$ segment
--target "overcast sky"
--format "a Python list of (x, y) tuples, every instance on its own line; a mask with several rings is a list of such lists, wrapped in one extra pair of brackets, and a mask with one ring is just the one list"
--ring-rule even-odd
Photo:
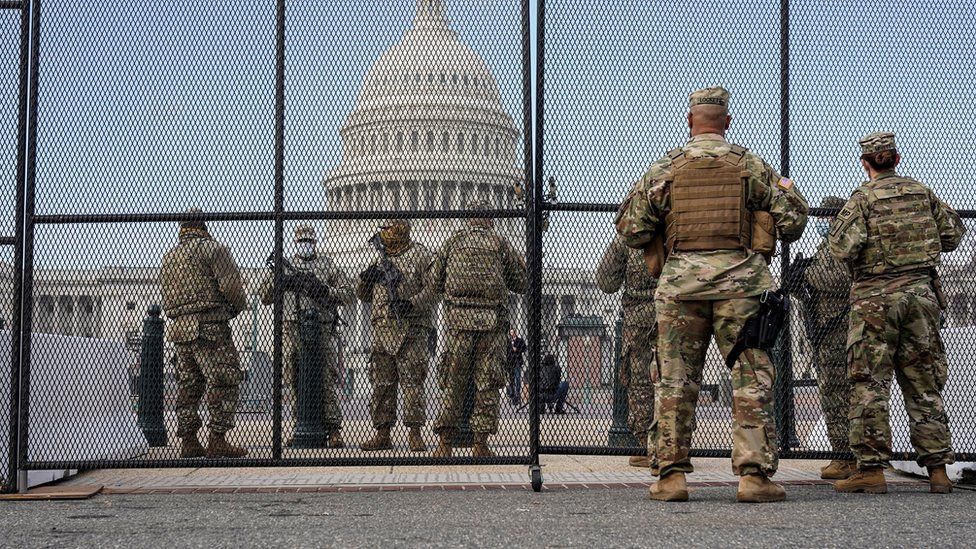
[[(273, 197), (275, 2), (186, 2), (171, 0), (119, 3), (63, 0), (45, 4), (42, 14), (37, 213), (171, 212), (195, 205), (211, 211), (271, 210)], [(669, 2), (666, 9), (643, 0), (548, 0), (545, 175), (558, 178), (561, 202), (617, 202), (653, 160), (685, 139), (684, 115), (688, 91), (720, 83), (731, 90), (734, 121), (729, 136), (779, 166), (779, 2), (767, 0)], [(875, 130), (896, 130), (904, 158), (903, 171), (928, 183), (949, 202), (960, 208), (976, 208), (964, 168), (969, 143), (961, 139), (972, 99), (970, 79), (976, 64), (970, 45), (971, 2), (797, 1), (792, 3), (791, 174), (813, 204), (829, 193), (847, 196), (860, 180), (856, 138)], [(288, 2), (286, 121), (286, 204), (293, 211), (325, 208), (322, 178), (340, 162), (339, 130), (355, 102), (363, 77), (377, 57), (399, 40), (413, 17), (414, 0)], [(154, 266), (175, 235), (173, 224), (38, 227), (36, 256), (41, 266), (87, 267), (111, 264)], [(519, 2), (504, 0), (447, 0), (452, 27), (494, 70), (507, 111), (522, 124)], [(611, 233), (608, 215), (555, 215), (545, 248), (550, 265), (592, 268)], [(0, 18), (0, 55), (10, 63), (0, 66), (0, 88), (10, 100), (0, 107), (0, 126), (9, 136), (0, 171), (13, 181), (13, 137), (16, 126), (17, 17)], [(271, 245), (270, 223), (213, 224), (213, 232), (231, 244), (241, 264), (259, 266)], [(0, 206), (12, 208), (13, 193), (9, 186)], [(0, 225), (9, 233), (9, 216)]]

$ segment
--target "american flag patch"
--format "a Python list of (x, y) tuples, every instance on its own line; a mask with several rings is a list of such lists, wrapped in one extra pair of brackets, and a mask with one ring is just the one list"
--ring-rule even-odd
[(788, 190), (792, 188), (793, 184), (792, 180), (791, 180), (787, 178), (781, 178), (777, 184), (780, 188), (784, 190)]

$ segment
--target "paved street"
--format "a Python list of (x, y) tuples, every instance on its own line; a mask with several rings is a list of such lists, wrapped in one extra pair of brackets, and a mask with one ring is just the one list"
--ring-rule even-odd
[(189, 547), (434, 546), (619, 547), (676, 546), (822, 547), (971, 546), (976, 542), (976, 524), (973, 519), (976, 492), (958, 490), (950, 496), (929, 495), (923, 487), (898, 485), (886, 496), (840, 495), (827, 486), (790, 487), (789, 500), (783, 504), (749, 505), (734, 503), (734, 487), (696, 488), (689, 503), (667, 504), (645, 500), (645, 489), (565, 489), (537, 493), (505, 490), (328, 494), (101, 495), (86, 501), (34, 502), (0, 502), (1, 546), (6, 547), (96, 547), (185, 546)]

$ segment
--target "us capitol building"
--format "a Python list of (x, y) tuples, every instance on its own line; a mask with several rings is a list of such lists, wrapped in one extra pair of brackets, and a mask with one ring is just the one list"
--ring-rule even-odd
[[(394, 210), (464, 210), (474, 200), (486, 200), (493, 208), (522, 208), (513, 189), (522, 182), (521, 131), (503, 105), (497, 79), (483, 59), (459, 39), (447, 20), (444, 0), (418, 0), (413, 22), (400, 41), (378, 58), (364, 78), (356, 105), (339, 130), (343, 145), (341, 163), (323, 178), (328, 209), (335, 211)], [(136, 342), (149, 305), (160, 303), (158, 269), (109, 266), (98, 269), (35, 269), (33, 326), (36, 332)], [(611, 337), (620, 297), (603, 295), (596, 287), (593, 273), (574, 270), (549, 270), (544, 273), (544, 341), (555, 341), (556, 319), (574, 315), (602, 315)], [(330, 254), (352, 279), (377, 255), (366, 241), (377, 229), (377, 220), (314, 223), (319, 234), (345, 234), (342, 239), (332, 239), (319, 252)], [(257, 293), (268, 270), (261, 268), (242, 268), (251, 307), (232, 322), (238, 349), (271, 353), (271, 308), (260, 305)], [(367, 304), (357, 303), (343, 310), (344, 366), (364, 372), (370, 340), (369, 311)], [(434, 251), (464, 220), (416, 219), (412, 221), (412, 236)], [(525, 251), (525, 219), (497, 219), (494, 226), (520, 250)], [(524, 335), (525, 318), (522, 298), (512, 298), (513, 325)], [(0, 264), (0, 280), (10, 296), (11, 266)], [(10, 298), (0, 305), (6, 324), (10, 321)], [(285, 251), (291, 253), (291, 232), (287, 232)]]

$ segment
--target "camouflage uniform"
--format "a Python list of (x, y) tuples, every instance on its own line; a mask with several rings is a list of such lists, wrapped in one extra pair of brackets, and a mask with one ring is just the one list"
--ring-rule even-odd
[[(356, 294), (360, 300), (372, 304), (371, 318), (373, 329), (373, 340), (369, 376), (374, 388), (370, 404), (373, 424), (376, 429), (391, 428), (396, 421), (397, 386), (402, 383), (404, 404), (403, 423), (408, 427), (421, 427), (427, 422), (424, 387), (429, 365), (428, 340), (432, 327), (432, 304), (428, 302), (411, 308), (409, 312), (398, 319), (391, 306), (387, 288), (381, 283), (365, 282), (361, 278), (357, 285)], [(399, 298), (407, 300), (419, 294), (434, 260), (434, 254), (421, 244), (408, 241), (404, 249), (387, 251), (391, 262), (405, 277), (399, 287)]]
[[(672, 251), (665, 262), (655, 295), (658, 329), (659, 371), (655, 385), (656, 459), (651, 471), (664, 477), (673, 472), (693, 472), (689, 456), (696, 408), (709, 340), (713, 334), (723, 357), (728, 355), (745, 321), (759, 310), (759, 294), (774, 284), (764, 256), (749, 249), (716, 249), (697, 251)], [(774, 368), (766, 352), (749, 348), (740, 357), (732, 371), (733, 395), (733, 470), (737, 475), (762, 474), (771, 477), (778, 465), (777, 438), (773, 415)], [(683, 148), (656, 161), (628, 195), (615, 220), (617, 231), (629, 247), (643, 249), (664, 227), (672, 202), (670, 177), (675, 156), (691, 159), (723, 158), (734, 150), (721, 134), (696, 134)], [(806, 223), (807, 202), (789, 179), (785, 179), (755, 154), (741, 149), (740, 174), (746, 174), (745, 205), (748, 210), (771, 213), (779, 238), (791, 242), (800, 236)]]
[[(473, 220), (469, 226), (456, 232), (441, 246), (430, 273), (430, 280), (424, 291), (426, 296), (443, 292), (445, 304), (444, 316), (447, 332), (444, 351), (438, 365), (438, 382), (444, 393), (442, 405), (434, 430), (444, 438), (444, 433), (458, 429), (461, 410), (472, 378), (476, 388), (475, 401), (471, 419), (471, 427), (476, 436), (497, 433), (500, 390), (507, 382), (506, 350), (508, 343), (509, 317), (507, 306), (510, 292), (522, 294), (526, 291), (525, 261), (507, 239), (495, 232), (489, 220)], [(429, 297), (411, 300), (423, 304)]]
[[(941, 393), (947, 378), (947, 365), (939, 328), (939, 306), (933, 289), (931, 272), (939, 262), (941, 253), (955, 250), (966, 230), (957, 213), (924, 185), (892, 171), (883, 171), (856, 189), (831, 228), (829, 243), (831, 253), (851, 268), (854, 278), (851, 294), (850, 328), (847, 339), (849, 379), (852, 383), (850, 444), (862, 470), (886, 465), (891, 456), (891, 439), (888, 412), (892, 376), (896, 377), (902, 391), (909, 418), (910, 440), (918, 453), (917, 464), (930, 467), (953, 463), (954, 459), (947, 418)], [(865, 154), (894, 148), (894, 134), (871, 134), (860, 142)]]
[(177, 410), (178, 425), (177, 436), (181, 438), (195, 437), (202, 424), (198, 411), (200, 401), (205, 392), (208, 412), (208, 430), (213, 434), (222, 434), (232, 429), (242, 375), (238, 352), (234, 345), (228, 322), (246, 308), (246, 299), (240, 272), (228, 249), (211, 237), (205, 228), (181, 228), (178, 245), (169, 250), (164, 257), (160, 273), (163, 309), (171, 321), (167, 327), (167, 340), (175, 344), (178, 385)]
[(818, 293), (818, 300), (815, 308), (807, 313), (813, 316), (811, 327), (815, 329), (816, 334), (808, 334), (813, 354), (820, 394), (820, 403), (824, 416), (832, 450), (836, 452), (848, 452), (850, 384), (847, 378), (846, 347), (848, 327), (848, 298), (852, 280), (845, 266), (840, 264), (830, 253), (825, 239), (817, 248), (812, 263), (805, 273), (806, 280)]
[[(321, 324), (320, 339), (324, 353), (320, 356), (323, 373), (322, 403), (324, 410), (324, 427), (326, 433), (336, 433), (341, 430), (342, 416), (337, 393), (338, 381), (338, 341), (337, 326), (339, 319), (338, 306), (350, 305), (354, 300), (352, 283), (343, 271), (336, 266), (330, 258), (313, 253), (309, 255), (294, 253), (290, 263), (296, 272), (311, 274), (330, 289), (327, 296), (313, 298), (300, 291), (286, 290), (283, 296), (283, 373), (285, 384), (291, 387), (293, 395), (297, 394), (295, 371), (299, 355), (300, 334), (299, 316), (302, 311), (314, 308), (318, 311)], [(265, 279), (260, 290), (261, 302), (266, 306), (274, 303), (274, 274), (270, 273)], [(314, 232), (309, 226), (301, 226), (296, 229), (296, 242), (311, 241), (314, 249)]]
[(622, 306), (623, 310), (623, 326), (620, 373), (621, 384), (627, 388), (629, 410), (628, 425), (642, 445), (648, 444), (648, 433), (651, 428), (654, 409), (654, 376), (657, 372), (656, 363), (656, 340), (657, 326), (654, 308), (654, 293), (658, 280), (649, 274), (641, 250), (629, 249), (618, 236), (606, 250), (597, 269), (597, 286), (605, 293), (615, 293), (623, 286)]

